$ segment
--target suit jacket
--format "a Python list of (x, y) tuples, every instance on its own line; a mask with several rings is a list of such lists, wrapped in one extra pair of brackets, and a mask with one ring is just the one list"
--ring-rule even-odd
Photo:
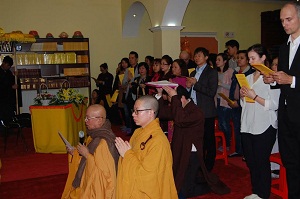
[(148, 95), (149, 93), (149, 88), (147, 85), (144, 89), (140, 87), (140, 84), (144, 84), (151, 81), (151, 77), (147, 75), (145, 78), (146, 79), (141, 79), (141, 76), (136, 77), (132, 83), (131, 82), (132, 87), (131, 89), (133, 94), (137, 96), (137, 98), (138, 98), (144, 95)]
[[(199, 106), (204, 113), (205, 118), (211, 118), (217, 116), (217, 111), (214, 98), (216, 94), (218, 86), (218, 74), (217, 70), (214, 69), (208, 65), (207, 65), (205, 69), (203, 71), (199, 79), (196, 83), (193, 88), (196, 92), (197, 106)], [(194, 77), (196, 73), (196, 70), (192, 72), (190, 76)]]
[(104, 73), (100, 73), (98, 76), (97, 80), (106, 82), (103, 84), (97, 84), (98, 88), (99, 86), (99, 91), (104, 94), (106, 95), (107, 94), (112, 94), (112, 88), (113, 80), (114, 78), (112, 74), (108, 72)]
[(295, 76), (296, 80), (296, 83), (295, 88), (291, 88), (290, 85), (280, 85), (281, 92), (279, 102), (279, 117), (281, 116), (281, 112), (286, 106), (289, 121), (295, 122), (299, 122), (298, 118), (299, 114), (300, 106), (300, 54), (299, 46), (293, 61), (289, 70), (289, 44), (286, 44), (286, 43), (281, 46), (279, 50), (278, 67), (278, 71), (282, 71), (288, 74), (289, 75)]
[(196, 68), (197, 66), (197, 65), (193, 60), (189, 60), (187, 66), (188, 69), (192, 68)]

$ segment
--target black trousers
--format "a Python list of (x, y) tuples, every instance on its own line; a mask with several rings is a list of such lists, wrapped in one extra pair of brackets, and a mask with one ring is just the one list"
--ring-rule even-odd
[(270, 198), (271, 180), (271, 171), (269, 158), (274, 144), (276, 139), (276, 129), (271, 126), (263, 133), (258, 135), (254, 135), (249, 133), (242, 133), (242, 142), (244, 154), (248, 168), (249, 168), (250, 172), (252, 188), (253, 193), (257, 195), (262, 198)]
[(216, 155), (216, 150), (215, 131), (215, 126), (214, 128), (215, 121), (215, 117), (211, 117), (213, 118), (205, 118), (204, 129), (204, 137), (203, 144), (204, 160), (206, 167), (209, 172), (213, 169), (215, 161)]
[(289, 117), (285, 108), (279, 110), (278, 115), (279, 126), (278, 131), (278, 136), (279, 150), (283, 164), (286, 169), (287, 178), (288, 192), (288, 199), (300, 199), (300, 120), (295, 118), (291, 121)]

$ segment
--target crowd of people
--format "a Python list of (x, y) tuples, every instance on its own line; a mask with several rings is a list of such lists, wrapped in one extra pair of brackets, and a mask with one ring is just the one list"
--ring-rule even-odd
[[(268, 198), (270, 194), (271, 167), (268, 159), (276, 138), (277, 120), (276, 112), (278, 105), (279, 89), (272, 89), (269, 85), (264, 83), (262, 74), (251, 67), (251, 63), (259, 63), (269, 65), (269, 55), (263, 46), (259, 44), (253, 45), (247, 50), (239, 50), (239, 43), (235, 40), (230, 40), (225, 44), (228, 53), (220, 53), (215, 56), (215, 67), (209, 64), (209, 51), (203, 47), (197, 48), (194, 53), (194, 60), (181, 59), (180, 56), (189, 54), (185, 51), (181, 51), (179, 58), (174, 60), (168, 55), (155, 59), (150, 56), (146, 57), (145, 62), (138, 63), (138, 53), (133, 51), (129, 53), (129, 58), (123, 58), (120, 62), (114, 84), (106, 64), (100, 64), (101, 73), (95, 81), (99, 88), (92, 91), (91, 106), (87, 109), (86, 123), (90, 136), (86, 146), (79, 144), (76, 148), (68, 149), (69, 153), (73, 155), (69, 176), (64, 193), (62, 198), (67, 198), (73, 194), (80, 196), (98, 195), (97, 191), (91, 192), (91, 187), (85, 187), (88, 182), (93, 189), (101, 181), (110, 180), (99, 190), (105, 190), (104, 186), (108, 186), (107, 191), (111, 198), (141, 198), (146, 195), (152, 198), (186, 198), (205, 194), (212, 191), (218, 194), (230, 193), (230, 189), (212, 172), (214, 166), (216, 154), (216, 144), (214, 132), (216, 119), (226, 137), (227, 146), (231, 145), (230, 128), (230, 119), (235, 125), (236, 152), (228, 156), (232, 157), (244, 155), (251, 174), (251, 179), (254, 197)], [(102, 126), (110, 120), (115, 121), (113, 114), (108, 114), (112, 108), (107, 106), (105, 95), (114, 93), (114, 88), (119, 90), (119, 98), (115, 104), (120, 114), (116, 114), (123, 120), (122, 130), (129, 135), (133, 134), (129, 142), (125, 141), (120, 138), (115, 138), (116, 148), (120, 155), (118, 166), (114, 162), (116, 154), (112, 147), (112, 139), (105, 138), (105, 148), (98, 152), (93, 149), (94, 157), (87, 153), (92, 139), (96, 139), (89, 131), (102, 132)], [(165, 80), (179, 84), (175, 89), (170, 87), (154, 88), (146, 85), (147, 82)], [(74, 163), (82, 167), (87, 167), (84, 176), (81, 169), (82, 185), (73, 186), (79, 172), (75, 168)], [(240, 87), (235, 74), (245, 74), (249, 82), (250, 88)], [(234, 102), (230, 105), (216, 93), (222, 93), (230, 98)], [(195, 70), (189, 73), (187, 63), (194, 63)], [(90, 181), (88, 176), (93, 175), (96, 171), (100, 178)], [(254, 99), (257, 103), (245, 103), (245, 96)], [(109, 174), (107, 179), (103, 179), (101, 171)], [(95, 157), (103, 152), (105, 157)], [(236, 56), (230, 56), (230, 52), (235, 52)], [(108, 162), (105, 166), (101, 164), (104, 160)], [(107, 123), (108, 132), (112, 131)], [(269, 118), (267, 123), (262, 118)], [(112, 174), (112, 167), (117, 172)], [(118, 187), (113, 191), (109, 188)], [(109, 151), (112, 156), (108, 158)], [(159, 189), (153, 187), (159, 185)]]
[[(214, 56), (204, 47), (195, 48), (193, 61), (189, 52), (183, 50), (175, 61), (167, 54), (158, 59), (148, 55), (143, 62), (138, 63), (138, 52), (131, 51), (128, 58), (123, 58), (118, 66), (114, 84), (106, 64), (100, 66), (102, 74), (95, 81), (100, 90), (93, 90), (93, 98), (87, 111), (85, 120), (89, 135), (86, 144), (67, 149), (70, 154), (70, 172), (62, 198), (161, 198), (168, 199), (193, 197), (212, 191), (218, 194), (230, 193), (230, 189), (212, 172), (215, 162), (216, 150), (229, 150), (229, 148), (217, 148), (214, 133), (216, 119), (226, 138), (227, 147), (231, 145), (231, 128), (230, 121), (232, 121), (236, 145), (235, 152), (228, 157), (243, 157), (249, 169), (252, 188), (252, 193), (244, 199), (270, 198), (271, 170), (269, 158), (278, 136), (279, 147), (282, 160), (287, 172), (288, 195), (290, 199), (300, 198), (300, 137), (297, 113), (300, 109), (299, 100), (300, 96), (298, 79), (300, 59), (298, 48), (300, 41), (300, 5), (296, 3), (287, 3), (281, 10), (280, 17), (284, 29), (290, 36), (287, 42), (280, 47), (279, 54), (270, 56), (266, 48), (260, 44), (254, 44), (246, 50), (240, 50), (237, 40), (229, 40), (225, 45), (227, 50)], [(124, 125), (121, 130), (132, 136), (129, 142), (113, 134), (108, 119), (113, 120), (118, 114)], [(116, 89), (120, 92), (115, 106), (121, 114), (108, 113), (112, 109), (106, 107), (104, 95), (113, 94)], [(147, 82), (165, 80), (178, 84), (176, 88), (167, 86), (155, 89), (146, 85)], [(274, 70), (269, 74), (262, 73), (251, 66), (254, 64), (261, 64)], [(236, 74), (244, 74), (249, 86), (241, 86)], [(221, 93), (229, 98), (230, 102), (217, 93)]]
[[(93, 90), (85, 120), (88, 136), (84, 143), (67, 149), (69, 156), (69, 174), (62, 198), (116, 198), (120, 199), (137, 198), (159, 198), (168, 199), (193, 197), (212, 191), (218, 194), (229, 194), (230, 190), (213, 172), (217, 150), (229, 150), (232, 138), (230, 121), (233, 123), (234, 138), (236, 143), (234, 152), (228, 157), (242, 157), (249, 168), (253, 193), (244, 199), (270, 198), (272, 170), (269, 159), (270, 154), (278, 151), (278, 145), (283, 164), (286, 169), (289, 199), (300, 199), (300, 124), (297, 117), (300, 106), (299, 74), (300, 54), (300, 3), (291, 2), (284, 5), (279, 15), (284, 29), (289, 36), (288, 41), (280, 47), (278, 54), (271, 56), (263, 45), (255, 44), (244, 50), (240, 50), (239, 42), (231, 39), (225, 43), (226, 50), (218, 54), (213, 54), (203, 47), (195, 48), (192, 60), (190, 51), (185, 50), (181, 51), (178, 58), (174, 59), (167, 55), (157, 58), (146, 56), (144, 62), (139, 62), (139, 54), (132, 50), (127, 57), (122, 58), (117, 68), (115, 77), (109, 72), (107, 63), (100, 64), (100, 75), (94, 79), (97, 89)], [(2, 61), (0, 72), (0, 90), (2, 94), (0, 102), (0, 119), (5, 122), (11, 118), (15, 110), (15, 98), (18, 85), (10, 69), (13, 64), (13, 59), (7, 56)], [(227, 148), (216, 148), (215, 129), (216, 119), (220, 130), (224, 132)], [(129, 142), (115, 136), (111, 128), (111, 122), (125, 125), (120, 129), (131, 137)], [(146, 82), (153, 82), (162, 80), (177, 83), (177, 87), (164, 86), (160, 88), (148, 87)], [(251, 66), (254, 64), (262, 64), (274, 70), (271, 74), (262, 73)], [(106, 95), (112, 95), (117, 89), (119, 93), (116, 102), (111, 106)], [(243, 74), (250, 87), (241, 86), (238, 81), (237, 74)]]
[[(94, 80), (98, 89), (93, 90), (85, 120), (89, 135), (86, 144), (67, 149), (71, 155), (69, 175), (62, 198), (142, 198), (146, 195), (150, 198), (185, 198), (204, 194), (210, 191), (220, 194), (229, 193), (229, 188), (212, 172), (216, 155), (216, 143), (214, 134), (216, 118), (220, 129), (224, 132), (227, 148), (221, 148), (217, 150), (228, 150), (232, 139), (230, 121), (232, 121), (236, 145), (235, 151), (229, 157), (242, 156), (249, 168), (253, 193), (244, 199), (270, 198), (271, 170), (269, 157), (272, 152), (278, 152), (278, 142), (283, 163), (287, 170), (287, 180), (289, 191), (289, 198), (299, 198), (300, 176), (300, 140), (297, 117), (299, 92), (297, 83), (299, 70), (296, 65), (300, 63), (298, 52), (300, 29), (300, 6), (296, 3), (288, 3), (281, 10), (281, 20), (286, 33), (290, 35), (287, 44), (282, 45), (278, 54), (271, 59), (267, 50), (261, 44), (256, 44), (245, 50), (240, 50), (237, 40), (230, 40), (225, 44), (226, 49), (223, 53), (212, 54), (204, 47), (195, 48), (193, 60), (189, 51), (181, 51), (178, 59), (173, 60), (168, 54), (158, 58), (146, 56), (144, 62), (138, 63), (138, 52), (131, 51), (128, 58), (123, 58), (116, 71), (115, 82), (113, 75), (108, 72), (108, 65), (104, 63), (100, 65), (101, 74)], [(4, 122), (11, 118), (15, 106), (14, 95), (18, 87), (10, 70), (13, 60), (7, 55), (1, 66), (1, 88), (2, 94), (0, 117)], [(110, 127), (110, 122), (124, 124), (122, 131), (132, 136), (129, 142), (116, 138)], [(178, 88), (165, 87), (157, 89), (147, 86), (146, 82), (165, 80), (178, 84)], [(251, 64), (263, 64), (275, 71), (271, 75), (263, 74), (251, 67)], [(112, 95), (115, 90), (119, 90), (118, 100), (110, 107), (106, 95)], [(244, 74), (250, 87), (239, 86), (236, 74)], [(230, 99), (230, 104), (218, 93), (222, 93)], [(247, 98), (252, 99), (252, 103), (248, 103)], [(277, 142), (277, 128), (279, 133)]]

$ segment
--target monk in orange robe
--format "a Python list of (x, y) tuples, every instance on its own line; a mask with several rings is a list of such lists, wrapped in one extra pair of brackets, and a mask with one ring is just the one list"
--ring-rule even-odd
[(88, 130), (87, 131), (88, 137), (86, 141), (86, 146), (79, 143), (76, 148), (66, 148), (70, 154), (69, 157), (69, 173), (66, 185), (61, 199), (77, 199), (81, 198), (96, 199), (115, 199), (116, 193), (116, 171), (119, 155), (115, 145), (115, 136), (111, 129), (110, 121), (106, 119), (106, 112), (104, 106), (98, 105), (92, 105), (87, 109), (85, 121)]
[(147, 95), (137, 99), (134, 106), (133, 117), (135, 123), (141, 127), (135, 130), (135, 131), (129, 142), (125, 141), (125, 143), (120, 137), (116, 138), (116, 146), (120, 154), (118, 169), (117, 184), (117, 199), (139, 199), (143, 198), (162, 199), (173, 199), (178, 198), (173, 176), (172, 165), (172, 157), (170, 145), (160, 126), (158, 119), (155, 119), (158, 111), (158, 102), (153, 96)]

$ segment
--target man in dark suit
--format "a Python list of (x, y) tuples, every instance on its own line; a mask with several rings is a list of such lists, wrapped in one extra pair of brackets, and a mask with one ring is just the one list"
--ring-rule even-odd
[(204, 157), (205, 164), (208, 171), (212, 170), (214, 165), (216, 154), (216, 149), (214, 127), (214, 123), (217, 112), (215, 103), (214, 98), (216, 94), (218, 85), (218, 75), (217, 71), (208, 65), (207, 62), (209, 51), (202, 47), (200, 47), (195, 50), (194, 55), (194, 59), (197, 66), (196, 70), (191, 73), (191, 77), (187, 79), (187, 87), (191, 93), (191, 98), (197, 106), (198, 106), (203, 110), (205, 118), (204, 127), (204, 141), (203, 145)]
[(280, 87), (281, 93), (279, 101), (278, 118), (278, 131), (279, 149), (283, 163), (286, 169), (288, 189), (288, 199), (300, 199), (300, 124), (299, 120), (300, 102), (300, 51), (299, 47), (300, 39), (300, 4), (295, 2), (290, 2), (283, 6), (281, 10), (280, 17), (285, 32), (290, 35), (288, 41), (280, 47), (278, 62), (278, 72), (274, 72), (270, 77), (264, 77), (265, 83), (272, 83)]
[(100, 65), (100, 69), (101, 73), (99, 74), (97, 79), (95, 79), (96, 85), (98, 88), (99, 86), (99, 92), (104, 95), (110, 94), (111, 96), (112, 94), (112, 88), (113, 80), (114, 78), (112, 74), (108, 72), (108, 67), (107, 63), (104, 63)]
[(13, 64), (13, 59), (9, 56), (5, 56), (0, 67), (0, 91), (1, 95), (0, 100), (0, 119), (4, 121), (5, 122), (9, 122), (14, 115), (14, 111), (16, 111), (16, 89), (18, 89), (18, 85), (15, 82), (15, 77), (10, 69), (12, 69), (11, 68)]

